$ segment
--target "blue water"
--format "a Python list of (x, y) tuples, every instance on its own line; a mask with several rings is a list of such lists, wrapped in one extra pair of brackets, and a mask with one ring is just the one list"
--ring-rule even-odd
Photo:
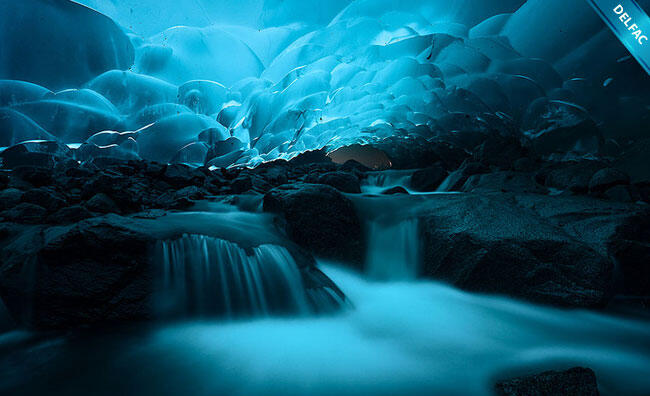
[(45, 394), (86, 395), (142, 394), (147, 395), (239, 395), (244, 396), (307, 395), (489, 395), (494, 381), (499, 378), (579, 365), (590, 367), (596, 371), (601, 393), (605, 395), (646, 395), (650, 393), (650, 324), (581, 311), (566, 311), (539, 307), (502, 298), (468, 294), (434, 282), (375, 282), (330, 263), (321, 263), (321, 267), (347, 294), (354, 306), (337, 315), (329, 317), (232, 321), (189, 321), (166, 324), (109, 329), (103, 334), (73, 334), (44, 337), (15, 332), (0, 337), (0, 394)]

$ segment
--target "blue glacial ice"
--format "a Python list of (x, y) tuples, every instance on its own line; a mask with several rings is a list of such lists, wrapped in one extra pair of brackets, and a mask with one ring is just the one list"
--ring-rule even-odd
[[(3, 128), (8, 131), (0, 142), (1, 147), (32, 139), (57, 139), (65, 143), (97, 145), (95, 135), (104, 131), (129, 132), (129, 156), (165, 162), (184, 162), (219, 166), (246, 165), (295, 156), (305, 150), (377, 143), (390, 136), (433, 138), (481, 125), (522, 131), (531, 136), (548, 132), (530, 120), (551, 108), (581, 109), (605, 130), (621, 131), (621, 120), (643, 111), (649, 100), (649, 79), (615, 39), (586, 3), (556, 0), (454, 1), (339, 0), (324, 2), (309, 0), (178, 1), (128, 0), (103, 0), (63, 1), (28, 0), (2, 3), (0, 15), (0, 102)], [(8, 14), (18, 15), (27, 22), (19, 26), (6, 19)], [(597, 62), (602, 56), (621, 62)], [(560, 118), (570, 110), (550, 112)]]

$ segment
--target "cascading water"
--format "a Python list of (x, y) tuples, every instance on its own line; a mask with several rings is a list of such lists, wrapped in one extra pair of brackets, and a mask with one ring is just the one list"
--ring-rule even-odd
[(389, 170), (391, 171), (373, 172), (369, 173), (365, 179), (362, 182), (361, 186), (362, 192), (366, 193), (375, 194), (380, 193), (386, 189), (399, 186), (408, 189), (410, 182), (410, 178), (413, 171)]
[(287, 313), (306, 314), (311, 312), (311, 304), (304, 286), (301, 273), (293, 257), (284, 247), (268, 244), (246, 249), (232, 242), (217, 238), (199, 235), (183, 235), (180, 239), (158, 242), (157, 253), (163, 268), (160, 308), (163, 313), (168, 314), (199, 316), (223, 316), (227, 317), (248, 316), (262, 316)]
[(399, 221), (395, 224), (385, 224), (380, 220), (372, 221), (368, 227), (368, 248), (366, 260), (366, 272), (372, 279), (387, 280), (413, 280), (417, 276), (419, 264), (418, 220), (413, 218)]

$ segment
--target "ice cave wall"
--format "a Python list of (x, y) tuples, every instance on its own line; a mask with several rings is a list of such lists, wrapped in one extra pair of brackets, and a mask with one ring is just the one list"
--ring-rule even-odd
[(0, 144), (5, 147), (29, 139), (58, 139), (66, 143), (83, 143), (78, 151), (80, 158), (103, 156), (222, 166), (251, 165), (278, 158), (289, 158), (305, 150), (326, 147), (331, 149), (354, 143), (377, 143), (388, 137), (428, 139), (462, 138), (464, 131), (499, 131), (537, 138), (554, 127), (591, 120), (606, 137), (625, 139), (640, 134), (648, 114), (650, 80), (585, 2), (556, 0), (452, 1), (341, 0), (326, 2), (306, 0), (180, 1), (80, 0), (93, 9), (65, 0), (27, 0), (0, 4)]

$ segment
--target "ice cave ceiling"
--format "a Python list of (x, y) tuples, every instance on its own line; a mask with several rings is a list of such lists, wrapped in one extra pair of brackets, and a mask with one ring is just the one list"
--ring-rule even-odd
[(238, 164), (253, 165), (278, 158), (289, 158), (303, 151), (326, 147), (330, 150), (355, 143), (374, 144), (388, 137), (428, 139), (459, 136), (466, 130), (520, 131), (526, 134), (543, 134), (549, 123), (593, 119), (608, 137), (634, 136), (646, 120), (650, 98), (650, 79), (583, 0), (409, 0), (329, 0), (84, 0), (77, 3), (65, 0), (2, 1), (0, 14), (0, 147), (35, 139), (56, 139), (69, 144), (80, 144), (84, 155), (228, 166)]

